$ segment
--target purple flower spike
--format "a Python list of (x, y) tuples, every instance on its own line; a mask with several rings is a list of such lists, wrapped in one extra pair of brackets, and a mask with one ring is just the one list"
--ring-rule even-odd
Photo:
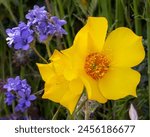
[(18, 111), (24, 112), (28, 108), (31, 106), (31, 101), (35, 100), (36, 98), (36, 96), (32, 94), (31, 93), (31, 87), (28, 85), (26, 80), (21, 80), (19, 76), (15, 77), (17, 78), (8, 78), (7, 83), (2, 87), (7, 90), (6, 95), (5, 93), (6, 99), (5, 97), (5, 102), (7, 105), (11, 105), (13, 101), (16, 101), (18, 103), (15, 108), (16, 113)]
[(5, 90), (6, 88), (8, 92), (13, 91), (11, 90), (16, 91), (17, 90), (20, 84), (20, 77), (18, 76), (15, 78), (9, 78), (8, 77), (7, 82), (3, 87)]
[(28, 26), (29, 26), (34, 30), (37, 35), (40, 42), (42, 42), (46, 41), (49, 36), (55, 36), (62, 37), (63, 34), (65, 34), (66, 36), (67, 32), (61, 27), (66, 24), (66, 21), (65, 20), (61, 20), (57, 17), (56, 16), (50, 17), (49, 17), (48, 13), (45, 9), (45, 7), (40, 7), (36, 5), (35, 5), (33, 9), (31, 11), (30, 9), (27, 15), (26, 14), (26, 18), (28, 21)]
[(46, 11), (44, 6), (42, 7), (40, 7), (38, 6), (36, 4), (32, 10), (29, 10), (28, 14), (26, 15), (26, 19), (28, 19), (28, 24), (29, 26), (34, 25), (41, 21), (49, 19), (48, 18), (47, 13), (48, 15), (47, 11)]
[(28, 50), (30, 46), (29, 45), (33, 40), (33, 32), (34, 31), (30, 30), (29, 26), (27, 26), (24, 22), (20, 22), (20, 24), (18, 25), (19, 26), (11, 29), (7, 29), (6, 32), (8, 36), (6, 39), (7, 41), (8, 46), (11, 47), (14, 45), (14, 49), (18, 50), (20, 49), (24, 50)]

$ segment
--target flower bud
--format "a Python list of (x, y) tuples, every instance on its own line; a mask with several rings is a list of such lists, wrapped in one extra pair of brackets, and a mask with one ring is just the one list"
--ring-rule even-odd
[(131, 104), (129, 110), (129, 116), (131, 120), (138, 120), (138, 115), (136, 110), (133, 105), (134, 104)]

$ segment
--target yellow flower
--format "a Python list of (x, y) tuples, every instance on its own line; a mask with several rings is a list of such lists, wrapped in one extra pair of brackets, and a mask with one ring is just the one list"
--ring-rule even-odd
[(69, 109), (70, 113), (72, 114), (81, 95), (83, 90), (83, 84), (80, 79), (74, 79), (70, 81), (67, 81), (62, 74), (64, 66), (66, 62), (62, 60), (59, 60), (63, 58), (62, 54), (61, 54), (56, 50), (52, 56), (51, 58), (52, 62), (53, 63), (45, 64), (41, 64), (37, 63), (37, 65), (38, 67), (43, 80), (45, 81), (44, 93), (42, 97), (43, 98), (51, 100), (55, 102), (59, 103), (65, 107)]
[(145, 54), (144, 49), (142, 43), (142, 37), (135, 35), (130, 29), (123, 27), (117, 29), (111, 32), (106, 39), (107, 29), (108, 26), (107, 21), (104, 17), (89, 17), (86, 24), (77, 34), (74, 40), (73, 46), (70, 48), (59, 52), (56, 50), (51, 58), (52, 63), (48, 64), (38, 64), (39, 69), (43, 79), (45, 82), (45, 91), (43, 97), (52, 100), (61, 104), (70, 110), (71, 114), (74, 110), (76, 105), (83, 91), (83, 86), (85, 86), (88, 95), (88, 99), (97, 101), (101, 103), (105, 103), (109, 99), (116, 100), (124, 97), (128, 95), (136, 96), (136, 88), (140, 80), (140, 74), (131, 68), (140, 63), (144, 58)]
[[(75, 78), (80, 78), (86, 88), (88, 96), (88, 99), (97, 101), (101, 103), (106, 103), (107, 99), (116, 100), (124, 97), (130, 95), (136, 96), (136, 88), (140, 80), (140, 74), (136, 71), (131, 68), (139, 64), (144, 58), (145, 54), (144, 49), (142, 43), (142, 37), (135, 35), (130, 29), (123, 27), (118, 28), (110, 33), (106, 39), (106, 36), (108, 24), (106, 18), (102, 17), (89, 17), (86, 24), (77, 34), (74, 40), (73, 46), (69, 49), (62, 51), (62, 52), (70, 61), (72, 65), (72, 70), (64, 70), (64, 76), (67, 80), (71, 80)], [(74, 75), (69, 75), (73, 73)]]

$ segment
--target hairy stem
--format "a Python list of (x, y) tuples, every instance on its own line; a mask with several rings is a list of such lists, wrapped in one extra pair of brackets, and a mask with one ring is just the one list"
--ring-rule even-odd
[(85, 120), (89, 120), (90, 116), (89, 107), (89, 103), (90, 102), (86, 101), (85, 106)]
[(46, 41), (45, 43), (47, 52), (48, 54), (49, 59), (51, 56), (50, 48), (49, 45), (49, 41)]
[(49, 0), (45, 0), (46, 5), (49, 13), (51, 14), (51, 9)]
[(61, 108), (61, 106), (60, 104), (57, 110), (52, 119), (52, 120), (56, 120), (59, 112)]
[(35, 47), (32, 47), (32, 48), (39, 58), (43, 59), (41, 60), (48, 64), (47, 60), (42, 57), (40, 53), (39, 53)]

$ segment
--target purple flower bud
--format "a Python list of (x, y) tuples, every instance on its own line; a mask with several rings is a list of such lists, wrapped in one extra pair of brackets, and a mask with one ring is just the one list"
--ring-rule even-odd
[(136, 110), (133, 105), (134, 104), (131, 104), (129, 110), (129, 116), (131, 120), (138, 120), (138, 115)]

